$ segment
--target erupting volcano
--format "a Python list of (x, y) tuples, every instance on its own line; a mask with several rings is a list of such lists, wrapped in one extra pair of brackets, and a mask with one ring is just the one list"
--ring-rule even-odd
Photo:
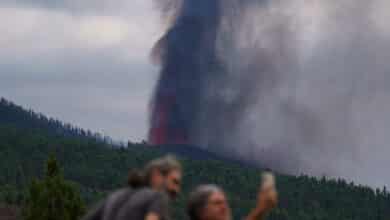
[(205, 76), (209, 74), (216, 59), (215, 45), (216, 41), (216, 31), (218, 24), (218, 0), (187, 0), (173, 6), (178, 13), (168, 30), (155, 46), (153, 55), (159, 59), (162, 66), (160, 76), (154, 96), (152, 107), (150, 131), (149, 132), (149, 140), (151, 144), (184, 144), (191, 143), (197, 130), (200, 108), (202, 101), (202, 89), (207, 81)]
[[(160, 73), (150, 109), (149, 140), (151, 144), (187, 144), (201, 147), (213, 152), (237, 159), (253, 162), (262, 166), (289, 173), (340, 176), (355, 178), (364, 170), (368, 181), (372, 184), (370, 163), (383, 164), (375, 167), (386, 167), (388, 157), (374, 152), (385, 152), (389, 141), (387, 133), (389, 123), (389, 90), (390, 24), (387, 17), (388, 0), (336, 0), (315, 0), (155, 0), (165, 20), (170, 21), (167, 29), (155, 45), (152, 54), (160, 66)], [(364, 167), (362, 162), (367, 160), (370, 154), (372, 159)]]

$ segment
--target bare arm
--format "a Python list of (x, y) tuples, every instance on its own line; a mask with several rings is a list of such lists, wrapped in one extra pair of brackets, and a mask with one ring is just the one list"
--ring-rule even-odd
[(278, 200), (278, 196), (275, 188), (271, 187), (272, 188), (261, 188), (258, 196), (258, 200), (257, 205), (249, 214), (246, 218), (246, 220), (264, 220), (266, 215), (275, 207), (276, 207)]
[(258, 206), (252, 210), (246, 218), (246, 220), (264, 220), (266, 215), (267, 215), (268, 211), (264, 208), (266, 207)]

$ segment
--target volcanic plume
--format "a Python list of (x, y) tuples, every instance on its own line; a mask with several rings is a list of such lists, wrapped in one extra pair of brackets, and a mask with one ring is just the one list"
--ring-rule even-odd
[(219, 23), (219, 2), (215, 0), (189, 0), (173, 6), (178, 11), (175, 19), (165, 35), (157, 43), (154, 50), (154, 56), (161, 61), (161, 75), (155, 92), (152, 109), (151, 124), (149, 138), (151, 143), (156, 144), (168, 144), (191, 143), (194, 139), (200, 115), (200, 107), (203, 103), (202, 96), (203, 90), (207, 81), (207, 77), (211, 72), (215, 65), (217, 59), (216, 54), (216, 36)]
[[(265, 47), (256, 42), (250, 42), (257, 39), (244, 39), (247, 37), (242, 26), (249, 26), (252, 18), (251, 9), (263, 7), (265, 1), (212, 0), (162, 0), (158, 2), (165, 16), (169, 17), (171, 24), (164, 35), (156, 44), (152, 54), (155, 60), (159, 60), (161, 71), (152, 103), (151, 120), (149, 139), (152, 144), (178, 144), (182, 143), (195, 144), (203, 146), (224, 146), (229, 139), (233, 139), (246, 111), (253, 105), (259, 92), (272, 90), (278, 79), (279, 71), (277, 65), (288, 62), (289, 51), (285, 48), (271, 47)], [(277, 35), (289, 33), (278, 33), (285, 30), (275, 28), (275, 39), (267, 39), (273, 41), (283, 40)], [(278, 57), (280, 61), (272, 60), (271, 56)], [(243, 45), (241, 41), (250, 41)], [(252, 77), (247, 77), (250, 73)]]
[(304, 172), (315, 175), (341, 176), (376, 185), (385, 185), (384, 179), (372, 173), (373, 168), (383, 170), (390, 165), (387, 157), (389, 138), (390, 123), (388, 115), (390, 111), (389, 97), (390, 71), (390, 19), (386, 10), (390, 5), (387, 0), (219, 0), (157, 0), (158, 6), (169, 25), (164, 34), (155, 45), (152, 54), (161, 67), (160, 76), (152, 99), (149, 138), (152, 144), (192, 144), (233, 157), (282, 171), (297, 174)]

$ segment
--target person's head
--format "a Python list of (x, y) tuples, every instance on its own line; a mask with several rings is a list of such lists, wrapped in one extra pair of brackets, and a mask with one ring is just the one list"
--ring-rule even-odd
[(180, 191), (181, 187), (182, 169), (179, 161), (175, 158), (171, 156), (166, 156), (151, 161), (146, 165), (145, 170), (145, 178), (147, 182), (147, 185), (156, 190), (165, 191), (172, 197), (175, 197)]
[(229, 220), (232, 218), (230, 209), (225, 193), (218, 187), (214, 185), (201, 185), (194, 190), (190, 195), (188, 201), (187, 212), (191, 220)]

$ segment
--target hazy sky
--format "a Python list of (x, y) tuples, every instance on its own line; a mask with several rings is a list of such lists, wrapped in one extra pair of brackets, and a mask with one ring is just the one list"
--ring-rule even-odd
[(149, 52), (154, 42), (161, 34), (161, 27), (157, 13), (151, 0), (49, 0), (0, 0), (0, 95), (23, 106), (70, 123), (120, 139), (138, 141), (145, 138), (147, 129), (147, 107), (152, 89), (157, 76), (157, 69), (149, 62)]

